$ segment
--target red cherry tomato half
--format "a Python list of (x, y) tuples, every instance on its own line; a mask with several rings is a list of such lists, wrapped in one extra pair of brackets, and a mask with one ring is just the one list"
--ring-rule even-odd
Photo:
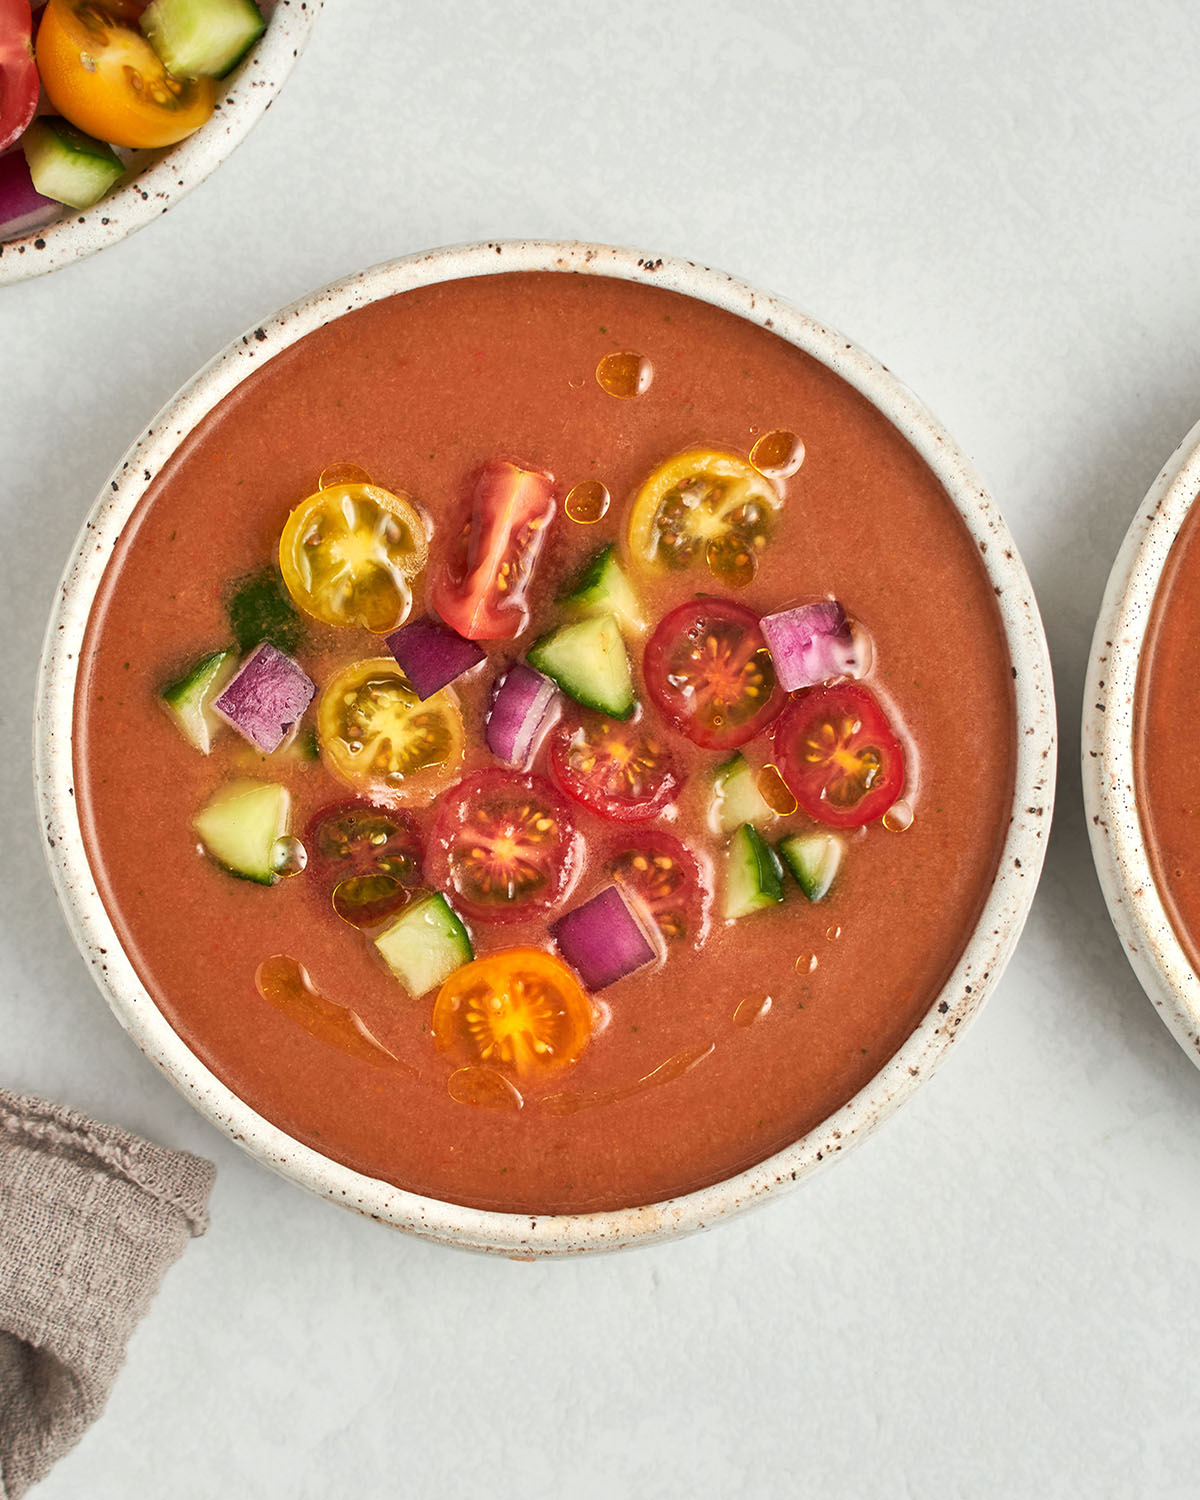
[(900, 795), (905, 779), (905, 752), (877, 701), (865, 687), (854, 682), (806, 689), (794, 695), (776, 724), (774, 733), (775, 763), (802, 810), (817, 820), (838, 828), (858, 828), (884, 815)]
[(516, 921), (550, 910), (565, 897), (577, 877), (580, 859), (579, 842), (568, 805), (547, 781), (538, 776), (487, 771), (470, 776), (441, 798), (428, 853), (432, 883), (446, 891), (455, 907), (467, 917), (488, 922)]
[(430, 603), (443, 620), (468, 639), (510, 639), (521, 633), (530, 618), (525, 596), (555, 505), (552, 476), (502, 461), (492, 461), (477, 474), (472, 491), (469, 513), (448, 557), (433, 577)]
[(743, 606), (721, 598), (701, 596), (666, 614), (647, 644), (644, 661), (646, 687), (652, 699), (675, 729), (703, 748), (726, 749), (743, 745), (764, 730), (779, 715), (785, 701), (756, 614)]
[(649, 830), (632, 834), (610, 845), (606, 859), (606, 869), (613, 879), (638, 902), (654, 921), (668, 944), (685, 944), (698, 948), (707, 931), (712, 884), (697, 860), (683, 843), (669, 834)]
[(29, 0), (0, 0), (0, 152), (12, 145), (24, 131), (32, 119), (36, 109), (40, 86), (31, 43), (32, 17)]
[(310, 824), (306, 842), (312, 872), (330, 894), (335, 912), (351, 925), (362, 928), (379, 925), (407, 902), (411, 888), (421, 883), (422, 855), (420, 838), (413, 820), (405, 813), (364, 802), (344, 802), (319, 812)]
[(675, 800), (682, 781), (662, 737), (642, 722), (622, 723), (597, 715), (561, 723), (550, 745), (550, 762), (555, 781), (569, 795), (601, 816), (621, 822), (639, 822), (653, 819)]

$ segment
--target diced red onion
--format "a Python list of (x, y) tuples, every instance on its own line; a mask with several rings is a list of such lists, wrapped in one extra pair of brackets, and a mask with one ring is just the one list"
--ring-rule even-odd
[(610, 985), (656, 959), (659, 954), (618, 886), (610, 885), (582, 905), (570, 911), (551, 925), (551, 932), (564, 958), (575, 970), (587, 989), (594, 992)]
[(216, 712), (250, 742), (267, 754), (276, 749), (304, 712), (315, 693), (315, 685), (295, 661), (265, 641), (244, 662), (214, 704)]
[(779, 683), (788, 692), (822, 683), (838, 676), (855, 676), (860, 669), (853, 631), (841, 603), (835, 600), (824, 600), (762, 617), (760, 624), (772, 658)]
[(473, 641), (466, 639), (440, 620), (427, 616), (401, 627), (386, 637), (386, 643), (420, 699), (424, 701), (484, 659), (486, 652)]
[(15, 239), (43, 227), (57, 218), (63, 212), (63, 204), (38, 193), (34, 187), (24, 153), (18, 149), (0, 157), (0, 239), (7, 240)]
[(554, 683), (524, 663), (516, 663), (496, 681), (486, 724), (486, 737), (489, 748), (498, 759), (509, 765), (524, 768), (529, 762), (537, 735), (557, 694)]

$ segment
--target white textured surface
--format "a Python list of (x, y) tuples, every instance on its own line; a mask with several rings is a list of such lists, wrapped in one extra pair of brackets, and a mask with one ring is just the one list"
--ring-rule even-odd
[[(134, 1348), (107, 1415), (39, 1492), (49, 1500), (246, 1496), (650, 1497), (1179, 1496), (1194, 1494), (1200, 1210), (1200, 1078), (1153, 1013), (1122, 958), (1091, 871), (1073, 753), (1087, 643), (1109, 565), (1141, 495), (1200, 407), (1200, 202), (1193, 191), (1199, 19), (1186, 3), (839, 5), (615, 3), (599, 8), (332, 0), (290, 87), (235, 157), (156, 226), (88, 262), (0, 294), (1, 629), (10, 669), (0, 683), (0, 789), (5, 815), (0, 1070), (9, 1085), (46, 1093), (219, 1161), (213, 1228), (172, 1273)], [(912, 384), (975, 459), (1008, 517), (1043, 600), (1062, 702), (1063, 780), (1048, 870), (1026, 939), (994, 1000), (942, 1074), (864, 1148), (789, 1198), (707, 1236), (611, 1259), (530, 1266), (480, 1260), (413, 1242), (322, 1204), (264, 1172), (210, 1129), (130, 1047), (68, 944), (41, 864), (27, 767), (30, 696), (43, 619), (78, 522), (121, 450), (173, 390), (237, 331), (313, 285), (386, 256), (440, 242), (528, 234), (578, 236), (691, 255), (776, 290), (848, 331)]]

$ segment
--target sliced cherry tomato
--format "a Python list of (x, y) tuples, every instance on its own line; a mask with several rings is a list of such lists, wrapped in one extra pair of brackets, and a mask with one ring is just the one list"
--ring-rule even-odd
[(467, 778), (440, 802), (428, 853), (432, 881), (452, 894), (451, 900), (466, 915), (481, 921), (500, 922), (519, 920), (551, 909), (566, 896), (578, 873), (579, 843), (569, 807), (548, 782), (538, 776), (486, 771)]
[(467, 1064), (482, 1063), (513, 1073), (525, 1084), (554, 1076), (578, 1061), (590, 1040), (596, 1015), (586, 994), (565, 964), (545, 951), (532, 948), (516, 948), (495, 953), (458, 968), (443, 985), (435, 1001), (432, 1030), (437, 1047)]
[(348, 665), (328, 683), (318, 704), (317, 727), (323, 761), (336, 776), (355, 790), (389, 806), (426, 804), (458, 774), (463, 754), (463, 724), (457, 699), (448, 687), (421, 702), (395, 661), (389, 658), (371, 658)]
[(425, 567), (428, 547), (425, 524), (410, 500), (371, 483), (339, 483), (319, 489), (292, 510), (280, 538), (280, 567), (289, 592), (299, 608), (330, 626), (358, 626), (378, 634), (394, 630), (406, 620), (412, 604), (411, 580)]
[(130, 148), (158, 148), (172, 145), (198, 129), (212, 114), (216, 92), (212, 79), (183, 80), (172, 77), (133, 21), (127, 6), (100, 0), (48, 0), (36, 36), (36, 59), (43, 86), (55, 109), (76, 127), (104, 141)]
[(627, 534), (629, 550), (634, 562), (653, 571), (678, 570), (707, 562), (713, 574), (734, 587), (750, 582), (757, 568), (757, 558), (769, 539), (774, 514), (782, 504), (782, 496), (773, 482), (735, 453), (694, 447), (660, 464), (636, 492), (630, 513)]
[(675, 728), (702, 748), (725, 749), (743, 745), (764, 730), (781, 711), (786, 698), (779, 686), (757, 615), (741, 605), (714, 597), (701, 596), (672, 610), (660, 623), (648, 643), (644, 660), (645, 681), (651, 698)]
[(31, 43), (32, 18), (29, 0), (0, 0), (0, 152), (18, 139), (33, 118), (39, 96), (39, 80)]
[(325, 809), (312, 820), (305, 843), (309, 852), (309, 868), (330, 895), (335, 912), (352, 926), (368, 929), (381, 923), (408, 902), (410, 888), (421, 882), (422, 846), (414, 821), (403, 812), (362, 802), (347, 802)]
[(524, 631), (530, 617), (525, 595), (555, 506), (552, 476), (500, 460), (487, 464), (475, 478), (468, 515), (446, 560), (434, 576), (430, 601), (440, 617), (468, 639), (510, 639)]
[(881, 707), (866, 688), (855, 682), (806, 689), (794, 695), (776, 724), (774, 735), (776, 765), (802, 810), (819, 821), (840, 828), (858, 828), (882, 816), (899, 797), (905, 780), (905, 754)]
[(662, 737), (643, 723), (620, 723), (597, 714), (561, 723), (550, 745), (551, 767), (556, 781), (568, 794), (603, 817), (622, 822), (639, 822), (654, 818), (676, 799), (682, 780)]
[(707, 932), (711, 895), (711, 883), (692, 854), (676, 837), (656, 831), (647, 831), (635, 834), (610, 846), (606, 861), (608, 872), (650, 915), (669, 944), (684, 943), (698, 948)]

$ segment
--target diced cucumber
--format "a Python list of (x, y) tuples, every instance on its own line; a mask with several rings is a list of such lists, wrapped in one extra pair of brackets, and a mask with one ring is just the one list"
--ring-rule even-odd
[(611, 612), (627, 630), (636, 635), (645, 631), (646, 624), (633, 589), (617, 558), (615, 544), (609, 544), (594, 556), (576, 576), (558, 600), (574, 613), (590, 615)]
[(304, 627), (277, 568), (268, 566), (243, 578), (236, 583), (228, 600), (227, 609), (231, 627), (238, 644), (243, 651), (250, 651), (265, 640), (287, 654), (293, 654), (301, 643)]
[(375, 939), (375, 945), (393, 973), (414, 999), (440, 986), (455, 970), (473, 959), (474, 953), (467, 930), (442, 894), (434, 893), (405, 908), (392, 924)]
[(290, 813), (290, 797), (286, 788), (275, 783), (237, 782), (219, 792), (194, 819), (193, 826), (212, 858), (233, 875), (265, 885), (273, 884), (279, 878), (276, 863), (276, 843), (287, 833)]
[(718, 767), (714, 775), (709, 814), (710, 825), (715, 832), (729, 834), (744, 824), (759, 826), (773, 822), (776, 815), (763, 797), (757, 786), (753, 769), (741, 754), (737, 753), (729, 761)]
[(777, 847), (780, 855), (810, 901), (815, 902), (822, 900), (828, 893), (838, 872), (845, 849), (844, 841), (836, 834), (828, 833), (791, 834), (780, 841)]
[(210, 708), (233, 673), (238, 659), (238, 652), (232, 646), (209, 654), (196, 662), (183, 677), (165, 686), (161, 692), (162, 701), (187, 740), (204, 755), (210, 753), (213, 740), (224, 724)]
[(254, 0), (152, 0), (140, 19), (141, 29), (170, 73), (182, 78), (221, 77), (231, 70), (263, 33), (266, 23)]
[(751, 824), (745, 823), (734, 833), (726, 853), (724, 914), (727, 919), (736, 919), (781, 902), (783, 898), (782, 867), (779, 858)]
[(632, 717), (636, 703), (627, 651), (615, 615), (604, 613), (554, 630), (534, 643), (526, 655), (529, 664), (552, 680), (566, 693), (580, 703), (623, 721)]
[(57, 117), (43, 116), (34, 120), (22, 136), (21, 143), (35, 189), (42, 195), (78, 209), (85, 209), (98, 202), (124, 172), (124, 164), (108, 145), (89, 136)]

